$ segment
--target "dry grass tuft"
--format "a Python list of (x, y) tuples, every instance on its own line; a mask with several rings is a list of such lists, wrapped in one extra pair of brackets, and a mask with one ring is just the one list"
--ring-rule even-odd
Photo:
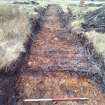
[(89, 32), (87, 32), (85, 33), (87, 37), (90, 41), (91, 42), (92, 42), (98, 53), (101, 53), (105, 59), (105, 46), (104, 48), (105, 44), (105, 33), (99, 33), (93, 30)]
[(71, 10), (74, 17), (73, 21), (71, 23), (71, 27), (72, 25), (73, 29), (81, 29), (81, 23), (85, 22), (84, 21), (84, 16), (89, 12), (91, 12), (99, 8), (99, 7), (83, 6), (81, 7), (82, 6), (78, 6), (74, 5), (76, 6), (72, 5), (68, 5), (68, 9), (70, 12)]
[(30, 33), (30, 27), (28, 17), (25, 12), (23, 14), (17, 6), (13, 6), (7, 5), (6, 6), (2, 5), (0, 7), (0, 69), (4, 68), (2, 67), (6, 67), (9, 66), (13, 61), (17, 61), (16, 60), (19, 56), (21, 52), (25, 52), (24, 44), (27, 39), (27, 37)]

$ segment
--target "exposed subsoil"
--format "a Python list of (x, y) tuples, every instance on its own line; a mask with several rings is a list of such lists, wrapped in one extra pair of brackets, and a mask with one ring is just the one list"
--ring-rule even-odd
[[(28, 56), (26, 56), (25, 62), (19, 70), (20, 74), (17, 80), (15, 89), (14, 90), (15, 92), (13, 92), (13, 88), (12, 83), (11, 86), (10, 95), (12, 92), (14, 93), (10, 97), (15, 95), (17, 99), (17, 103), (13, 104), (14, 105), (105, 105), (105, 97), (101, 90), (94, 79), (95, 77), (96, 79), (95, 74), (99, 74), (99, 69), (92, 60), (86, 52), (80, 41), (76, 35), (77, 34), (69, 33), (66, 28), (62, 27), (62, 23), (61, 23), (59, 15), (60, 13), (60, 9), (57, 5), (53, 5), (48, 7), (43, 18), (43, 25), (41, 29), (38, 33), (39, 34), (33, 36), (32, 44)], [(80, 97), (86, 97), (90, 99), (87, 101), (83, 101), (73, 102), (69, 101), (49, 102), (37, 102), (39, 103), (31, 102), (23, 102), (23, 99), (28, 98), (46, 98), (55, 97), (53, 96), (67, 97), (71, 97), (75, 96)], [(10, 86), (9, 82), (6, 87)], [(101, 80), (97, 83), (101, 84)], [(93, 80), (92, 81), (91, 76), (93, 76)], [(14, 85), (15, 81), (12, 80)], [(9, 91), (8, 87), (7, 92)], [(3, 105), (7, 105), (8, 104), (3, 104)], [(6, 86), (6, 84), (3, 85)], [(1, 82), (3, 81), (2, 79)]]

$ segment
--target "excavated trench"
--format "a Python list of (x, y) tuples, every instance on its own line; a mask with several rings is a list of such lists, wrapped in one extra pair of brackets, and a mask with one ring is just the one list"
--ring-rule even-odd
[[(80, 105), (84, 104), (89, 105), (97, 105), (99, 104), (104, 105), (105, 101), (104, 100), (104, 95), (101, 90), (98, 86), (97, 83), (101, 84), (104, 84), (103, 83), (100, 76), (98, 75), (101, 75), (99, 69), (89, 56), (82, 45), (79, 38), (77, 37), (76, 33), (69, 33), (66, 28), (62, 27), (62, 24), (60, 20), (60, 16), (61, 10), (58, 6), (54, 5), (50, 6), (48, 6), (48, 7), (43, 18), (43, 24), (41, 29), (38, 33), (33, 39), (32, 45), (30, 49), (30, 53), (26, 58), (26, 60), (22, 67), (20, 77), (18, 78), (17, 87), (19, 99), (18, 103), (21, 103), (21, 105), (73, 105)], [(42, 98), (55, 97), (53, 96), (70, 97), (74, 96), (81, 97), (88, 97), (90, 101), (78, 102), (50, 102), (44, 103), (38, 102), (40, 103), (24, 102), (23, 104), (23, 99), (28, 98)], [(96, 81), (97, 78), (97, 82)]]
[[(77, 34), (72, 32), (71, 33), (64, 27), (62, 27), (62, 22), (60, 21), (62, 17), (60, 17), (61, 11), (60, 7), (55, 5), (52, 5), (48, 6), (43, 17), (43, 24), (41, 28), (37, 34), (32, 35), (32, 39), (29, 46), (28, 53), (27, 53), (24, 61), (21, 68), (16, 73), (15, 79), (12, 79), (15, 77), (11, 77), (12, 82), (10, 81), (8, 82), (7, 87), (9, 86), (11, 87), (7, 88), (7, 94), (9, 91), (9, 96), (6, 97), (12, 97), (13, 103), (14, 104), (11, 104), (11, 98), (6, 98), (9, 100), (3, 105), (100, 105), (104, 105), (105, 101), (105, 99), (104, 101), (105, 96), (102, 90), (104, 90), (103, 87), (103, 81), (101, 77), (100, 69), (99, 69), (90, 54), (90, 57), (89, 55), (79, 39)], [(23, 99), (28, 98), (46, 98), (55, 97), (53, 96), (67, 97), (71, 97), (75, 96), (80, 97), (86, 97), (90, 99), (87, 101), (83, 101), (73, 102), (69, 101), (49, 102), (23, 102)], [(6, 84), (3, 85), (6, 86)]]

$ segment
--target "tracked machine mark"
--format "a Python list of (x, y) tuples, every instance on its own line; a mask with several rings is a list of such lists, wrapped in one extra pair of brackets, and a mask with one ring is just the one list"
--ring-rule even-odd
[[(43, 19), (44, 24), (43, 25), (35, 40), (33, 40), (32, 45), (30, 49), (30, 55), (29, 55), (24, 63), (23, 67), (21, 68), (21, 72), (20, 77), (19, 77), (17, 82), (18, 98), (17, 104), (20, 105), (100, 105), (104, 105), (105, 101), (104, 99), (104, 95), (101, 91), (97, 86), (95, 82), (90, 80), (86, 78), (80, 73), (84, 73), (91, 74), (99, 73), (99, 68), (94, 64), (92, 62), (89, 58), (79, 40), (74, 34), (70, 34), (66, 29), (61, 27), (61, 23), (62, 24), (59, 20), (59, 16), (60, 8), (55, 5), (51, 5), (53, 6), (48, 6), (47, 10)], [(28, 98), (49, 98), (54, 96), (73, 97), (73, 96), (88, 97), (90, 101), (74, 102), (67, 101), (59, 102), (50, 102), (42, 103), (44, 102), (33, 103), (31, 102), (23, 103), (23, 99)]]

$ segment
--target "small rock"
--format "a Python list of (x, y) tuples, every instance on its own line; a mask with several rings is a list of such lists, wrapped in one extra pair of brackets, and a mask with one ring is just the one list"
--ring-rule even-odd
[(56, 37), (53, 39), (56, 41), (58, 41), (58, 38)]
[(32, 66), (32, 62), (30, 60), (28, 63), (29, 66)]

